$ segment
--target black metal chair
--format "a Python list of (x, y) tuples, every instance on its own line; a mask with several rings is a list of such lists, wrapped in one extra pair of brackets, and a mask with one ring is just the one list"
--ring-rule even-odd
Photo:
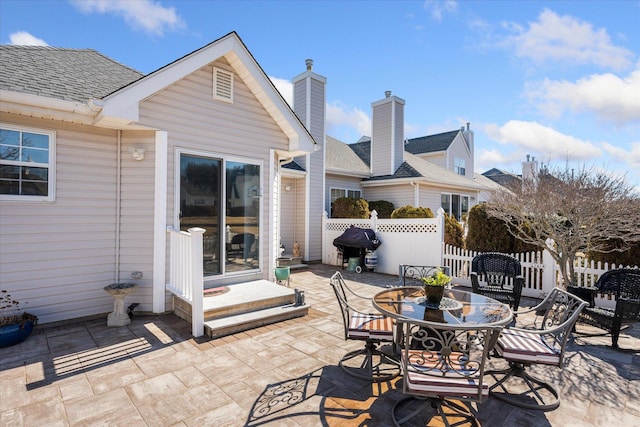
[(255, 241), (255, 235), (251, 233), (240, 233), (232, 237), (230, 250), (229, 253), (231, 254), (240, 255), (246, 260), (251, 257), (252, 251), (252, 247)]
[[(496, 354), (506, 360), (510, 366), (506, 369), (486, 371), (486, 375), (492, 375), (496, 381), (490, 388), (491, 396), (515, 406), (546, 411), (553, 410), (559, 406), (560, 398), (559, 394), (553, 386), (529, 374), (525, 369), (535, 364), (550, 365), (562, 369), (564, 365), (564, 355), (567, 341), (580, 314), (587, 303), (576, 296), (558, 288), (554, 288), (541, 303), (532, 308), (520, 311), (520, 315), (531, 312), (542, 313), (542, 321), (540, 326), (535, 325), (531, 328), (511, 327), (503, 330), (495, 347)], [(519, 386), (514, 388), (515, 378), (521, 378)], [(517, 394), (507, 388), (508, 384), (512, 390), (526, 390)]]
[(455, 425), (459, 425), (458, 420), (460, 416), (473, 425), (478, 425), (474, 414), (458, 401), (480, 402), (489, 396), (489, 388), (484, 379), (484, 369), (493, 336), (499, 333), (501, 327), (439, 324), (437, 326), (416, 320), (402, 319), (398, 321), (403, 331), (403, 349), (401, 353), (401, 362), (403, 373), (403, 394), (407, 395), (396, 403), (392, 410), (392, 418), (395, 426), (400, 426), (406, 423), (413, 425), (425, 425), (432, 414), (425, 409), (435, 408), (437, 416), (441, 417), (445, 425), (449, 426), (448, 416), (456, 419)]
[(471, 275), (470, 273), (473, 292), (493, 298), (509, 305), (514, 311), (518, 310), (524, 281), (521, 271), (521, 264), (517, 259), (508, 255), (500, 253), (489, 252), (477, 255), (472, 259)]
[(411, 265), (401, 264), (399, 267), (399, 277), (398, 286), (411, 286), (422, 287), (424, 284), (421, 279), (430, 276), (439, 269), (445, 274), (450, 276), (449, 267), (441, 266)]
[[(617, 348), (620, 332), (624, 324), (640, 321), (640, 269), (632, 269), (622, 268), (608, 271), (601, 275), (593, 288), (577, 287), (569, 287), (568, 291), (580, 297), (590, 304), (584, 309), (577, 322), (588, 324), (604, 330), (612, 335), (612, 347)], [(595, 298), (597, 293), (615, 296), (615, 307), (612, 309), (596, 306)]]
[(358, 298), (369, 300), (371, 299), (359, 295), (347, 287), (340, 272), (335, 272), (331, 278), (330, 282), (339, 303), (343, 320), (345, 340), (356, 340), (365, 341), (365, 347), (348, 353), (340, 360), (339, 365), (346, 373), (354, 377), (374, 382), (386, 381), (395, 378), (400, 372), (397, 362), (380, 350), (377, 346), (382, 343), (390, 343), (395, 349), (394, 338), (394, 324), (392, 319), (377, 313), (367, 313), (354, 308), (347, 300), (347, 292)]

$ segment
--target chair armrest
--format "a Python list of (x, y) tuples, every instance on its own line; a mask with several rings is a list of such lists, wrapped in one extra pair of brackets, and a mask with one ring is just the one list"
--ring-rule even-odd
[(595, 306), (595, 297), (598, 291), (598, 288), (592, 288), (573, 286), (568, 286), (567, 291), (572, 294), (575, 295), (588, 303), (591, 307)]

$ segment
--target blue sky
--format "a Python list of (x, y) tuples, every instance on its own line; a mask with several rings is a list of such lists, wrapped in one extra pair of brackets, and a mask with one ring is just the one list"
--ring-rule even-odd
[(100, 0), (56, 1), (1, 0), (0, 5), (0, 44), (42, 44), (58, 47), (91, 48), (147, 74), (235, 30), (285, 97), (290, 98), (290, 79), (303, 71), (306, 58), (314, 59), (314, 71), (327, 77), (327, 133), (346, 142), (355, 142), (362, 134), (370, 135), (371, 102), (382, 99), (387, 89), (405, 100), (405, 136), (411, 138), (455, 129), (469, 122), (475, 132), (476, 172), (483, 172), (493, 167), (520, 173), (520, 163), (529, 154), (554, 167), (588, 166), (626, 174), (628, 182), (640, 189), (640, 25), (640, 1), (315, 1), (212, 1)]

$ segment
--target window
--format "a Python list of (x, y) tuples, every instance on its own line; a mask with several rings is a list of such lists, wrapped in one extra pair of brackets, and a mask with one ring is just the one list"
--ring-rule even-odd
[(54, 199), (55, 179), (54, 171), (55, 149), (55, 133), (41, 130), (0, 125), (0, 200), (19, 200), (50, 201)]
[(343, 197), (355, 198), (357, 199), (361, 198), (361, 190), (354, 190), (335, 188), (330, 188), (331, 200), (332, 205), (336, 199)]
[(215, 67), (214, 66), (213, 73), (213, 95), (214, 99), (230, 103), (233, 103), (233, 74), (225, 70)]
[(464, 176), (466, 175), (465, 160), (466, 159), (459, 158), (455, 158), (454, 161), (454, 172), (460, 175)]
[(469, 209), (469, 197), (456, 194), (450, 194), (442, 193), (441, 196), (441, 205), (443, 209), (448, 215), (453, 216), (460, 222), (461, 218), (467, 214)]

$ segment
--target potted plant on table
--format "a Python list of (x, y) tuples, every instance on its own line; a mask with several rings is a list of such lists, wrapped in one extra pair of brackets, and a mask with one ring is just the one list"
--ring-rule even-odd
[(431, 305), (439, 305), (442, 299), (445, 287), (451, 282), (451, 277), (447, 275), (440, 269), (436, 269), (432, 274), (421, 279), (424, 284), (424, 289), (427, 303)]
[(37, 323), (37, 317), (27, 312), (21, 307), (19, 302), (11, 297), (7, 290), (2, 290), (0, 293), (0, 347), (7, 347), (24, 341), (30, 334)]

